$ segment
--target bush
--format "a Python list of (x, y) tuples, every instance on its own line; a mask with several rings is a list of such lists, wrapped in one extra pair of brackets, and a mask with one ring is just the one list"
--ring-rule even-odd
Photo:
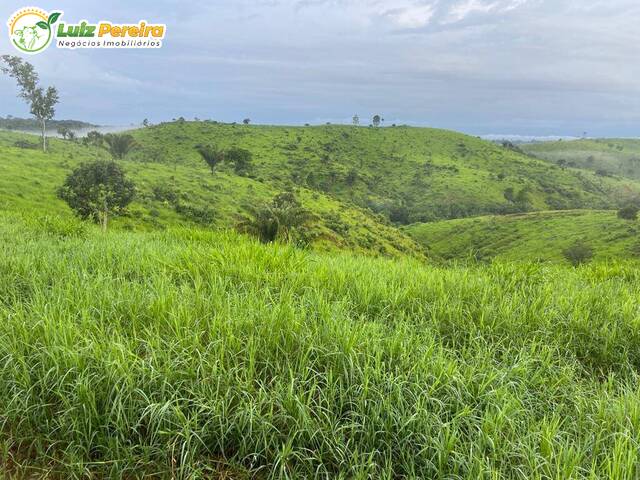
[(103, 230), (107, 229), (108, 220), (111, 216), (121, 214), (135, 197), (135, 185), (125, 177), (124, 173), (118, 164), (112, 161), (98, 161), (81, 165), (68, 176), (63, 185), (58, 191), (58, 196), (67, 203), (72, 210), (82, 219), (89, 219), (102, 225)]
[(574, 266), (578, 266), (582, 264), (587, 263), (593, 258), (594, 254), (592, 247), (582, 241), (577, 241), (572, 245), (563, 250), (563, 256)]
[(36, 143), (31, 142), (24, 140), (19, 140), (14, 143), (14, 147), (25, 149), (39, 149), (40, 145)]
[(284, 192), (275, 196), (270, 204), (264, 206), (256, 212), (253, 219), (243, 222), (238, 226), (241, 231), (254, 235), (264, 243), (279, 241), (301, 245), (305, 245), (311, 242), (312, 238), (310, 222), (314, 218), (310, 211), (304, 208), (292, 192)]
[(633, 205), (629, 205), (620, 209), (617, 214), (618, 218), (626, 220), (634, 221), (638, 219), (638, 214), (640, 210), (637, 206)]

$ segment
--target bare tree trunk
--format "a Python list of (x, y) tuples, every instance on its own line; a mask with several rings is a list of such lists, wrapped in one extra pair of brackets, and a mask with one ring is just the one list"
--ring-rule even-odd
[(44, 119), (41, 120), (42, 128), (42, 142), (43, 152), (47, 153), (46, 133), (46, 120)]
[(102, 231), (106, 233), (108, 226), (108, 210), (106, 200), (104, 202), (104, 209), (102, 213), (102, 223), (101, 221), (102, 227)]

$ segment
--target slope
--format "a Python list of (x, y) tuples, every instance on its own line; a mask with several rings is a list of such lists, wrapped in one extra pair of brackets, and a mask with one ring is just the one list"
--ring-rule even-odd
[(469, 259), (467, 258), (514, 260), (523, 261), (546, 260), (557, 262), (563, 261), (562, 251), (579, 240), (592, 247), (596, 259), (626, 258), (640, 259), (640, 222), (619, 219), (615, 211), (555, 211), (501, 216), (489, 216), (411, 225), (404, 229), (426, 248), (430, 256), (446, 259)]
[[(233, 228), (282, 190), (278, 185), (236, 175), (228, 171), (222, 171), (213, 176), (199, 163), (171, 164), (141, 161), (136, 156), (122, 161), (123, 168), (136, 184), (138, 191), (137, 200), (132, 204), (126, 217), (119, 219), (114, 226), (131, 230), (147, 230), (182, 225), (188, 226), (199, 225), (221, 229)], [(60, 216), (71, 218), (71, 212), (63, 202), (56, 197), (56, 191), (70, 171), (82, 162), (110, 157), (105, 149), (85, 146), (77, 143), (52, 139), (49, 154), (44, 154), (36, 148), (26, 148), (30, 143), (37, 144), (37, 137), (0, 131), (0, 209), (7, 211), (19, 211), (47, 216)], [(421, 256), (420, 250), (410, 238), (368, 211), (354, 206), (349, 206), (324, 194), (300, 188), (297, 193), (302, 202), (317, 218), (312, 233), (315, 247), (321, 249), (347, 249), (379, 255), (407, 255)]]
[[(197, 165), (201, 162), (194, 147), (199, 144), (212, 144), (222, 148), (235, 146), (251, 150), (256, 160), (253, 176), (256, 180), (283, 187), (293, 184), (325, 193), (341, 201), (372, 209), (401, 224), (490, 214), (513, 213), (523, 211), (586, 208), (615, 208), (640, 188), (636, 182), (602, 177), (590, 172), (573, 169), (567, 170), (476, 138), (453, 132), (433, 129), (400, 127), (390, 128), (361, 128), (341, 126), (301, 127), (286, 127), (227, 125), (210, 122), (191, 122), (179, 121), (136, 131), (135, 135), (142, 147), (134, 156), (141, 161)], [(512, 189), (521, 201), (506, 200), (504, 193)]]

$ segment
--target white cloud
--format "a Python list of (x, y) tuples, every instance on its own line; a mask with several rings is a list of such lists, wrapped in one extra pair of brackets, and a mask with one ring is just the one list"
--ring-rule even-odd
[(416, 5), (408, 7), (396, 9), (386, 12), (386, 16), (392, 20), (397, 26), (404, 28), (419, 28), (428, 25), (435, 13), (435, 7), (432, 5)]

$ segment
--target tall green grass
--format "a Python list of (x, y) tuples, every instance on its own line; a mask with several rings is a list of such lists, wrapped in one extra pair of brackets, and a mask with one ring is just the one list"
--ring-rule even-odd
[(52, 219), (43, 222), (3, 214), (0, 227), (0, 459), (7, 474), (62, 478), (129, 478), (438, 479), (637, 479), (640, 418), (638, 371), (640, 364), (640, 271), (626, 264), (600, 264), (576, 269), (540, 264), (440, 268), (408, 260), (394, 261), (345, 255), (325, 256), (278, 245), (264, 246), (234, 234), (184, 229), (157, 233), (111, 232), (105, 235)]

